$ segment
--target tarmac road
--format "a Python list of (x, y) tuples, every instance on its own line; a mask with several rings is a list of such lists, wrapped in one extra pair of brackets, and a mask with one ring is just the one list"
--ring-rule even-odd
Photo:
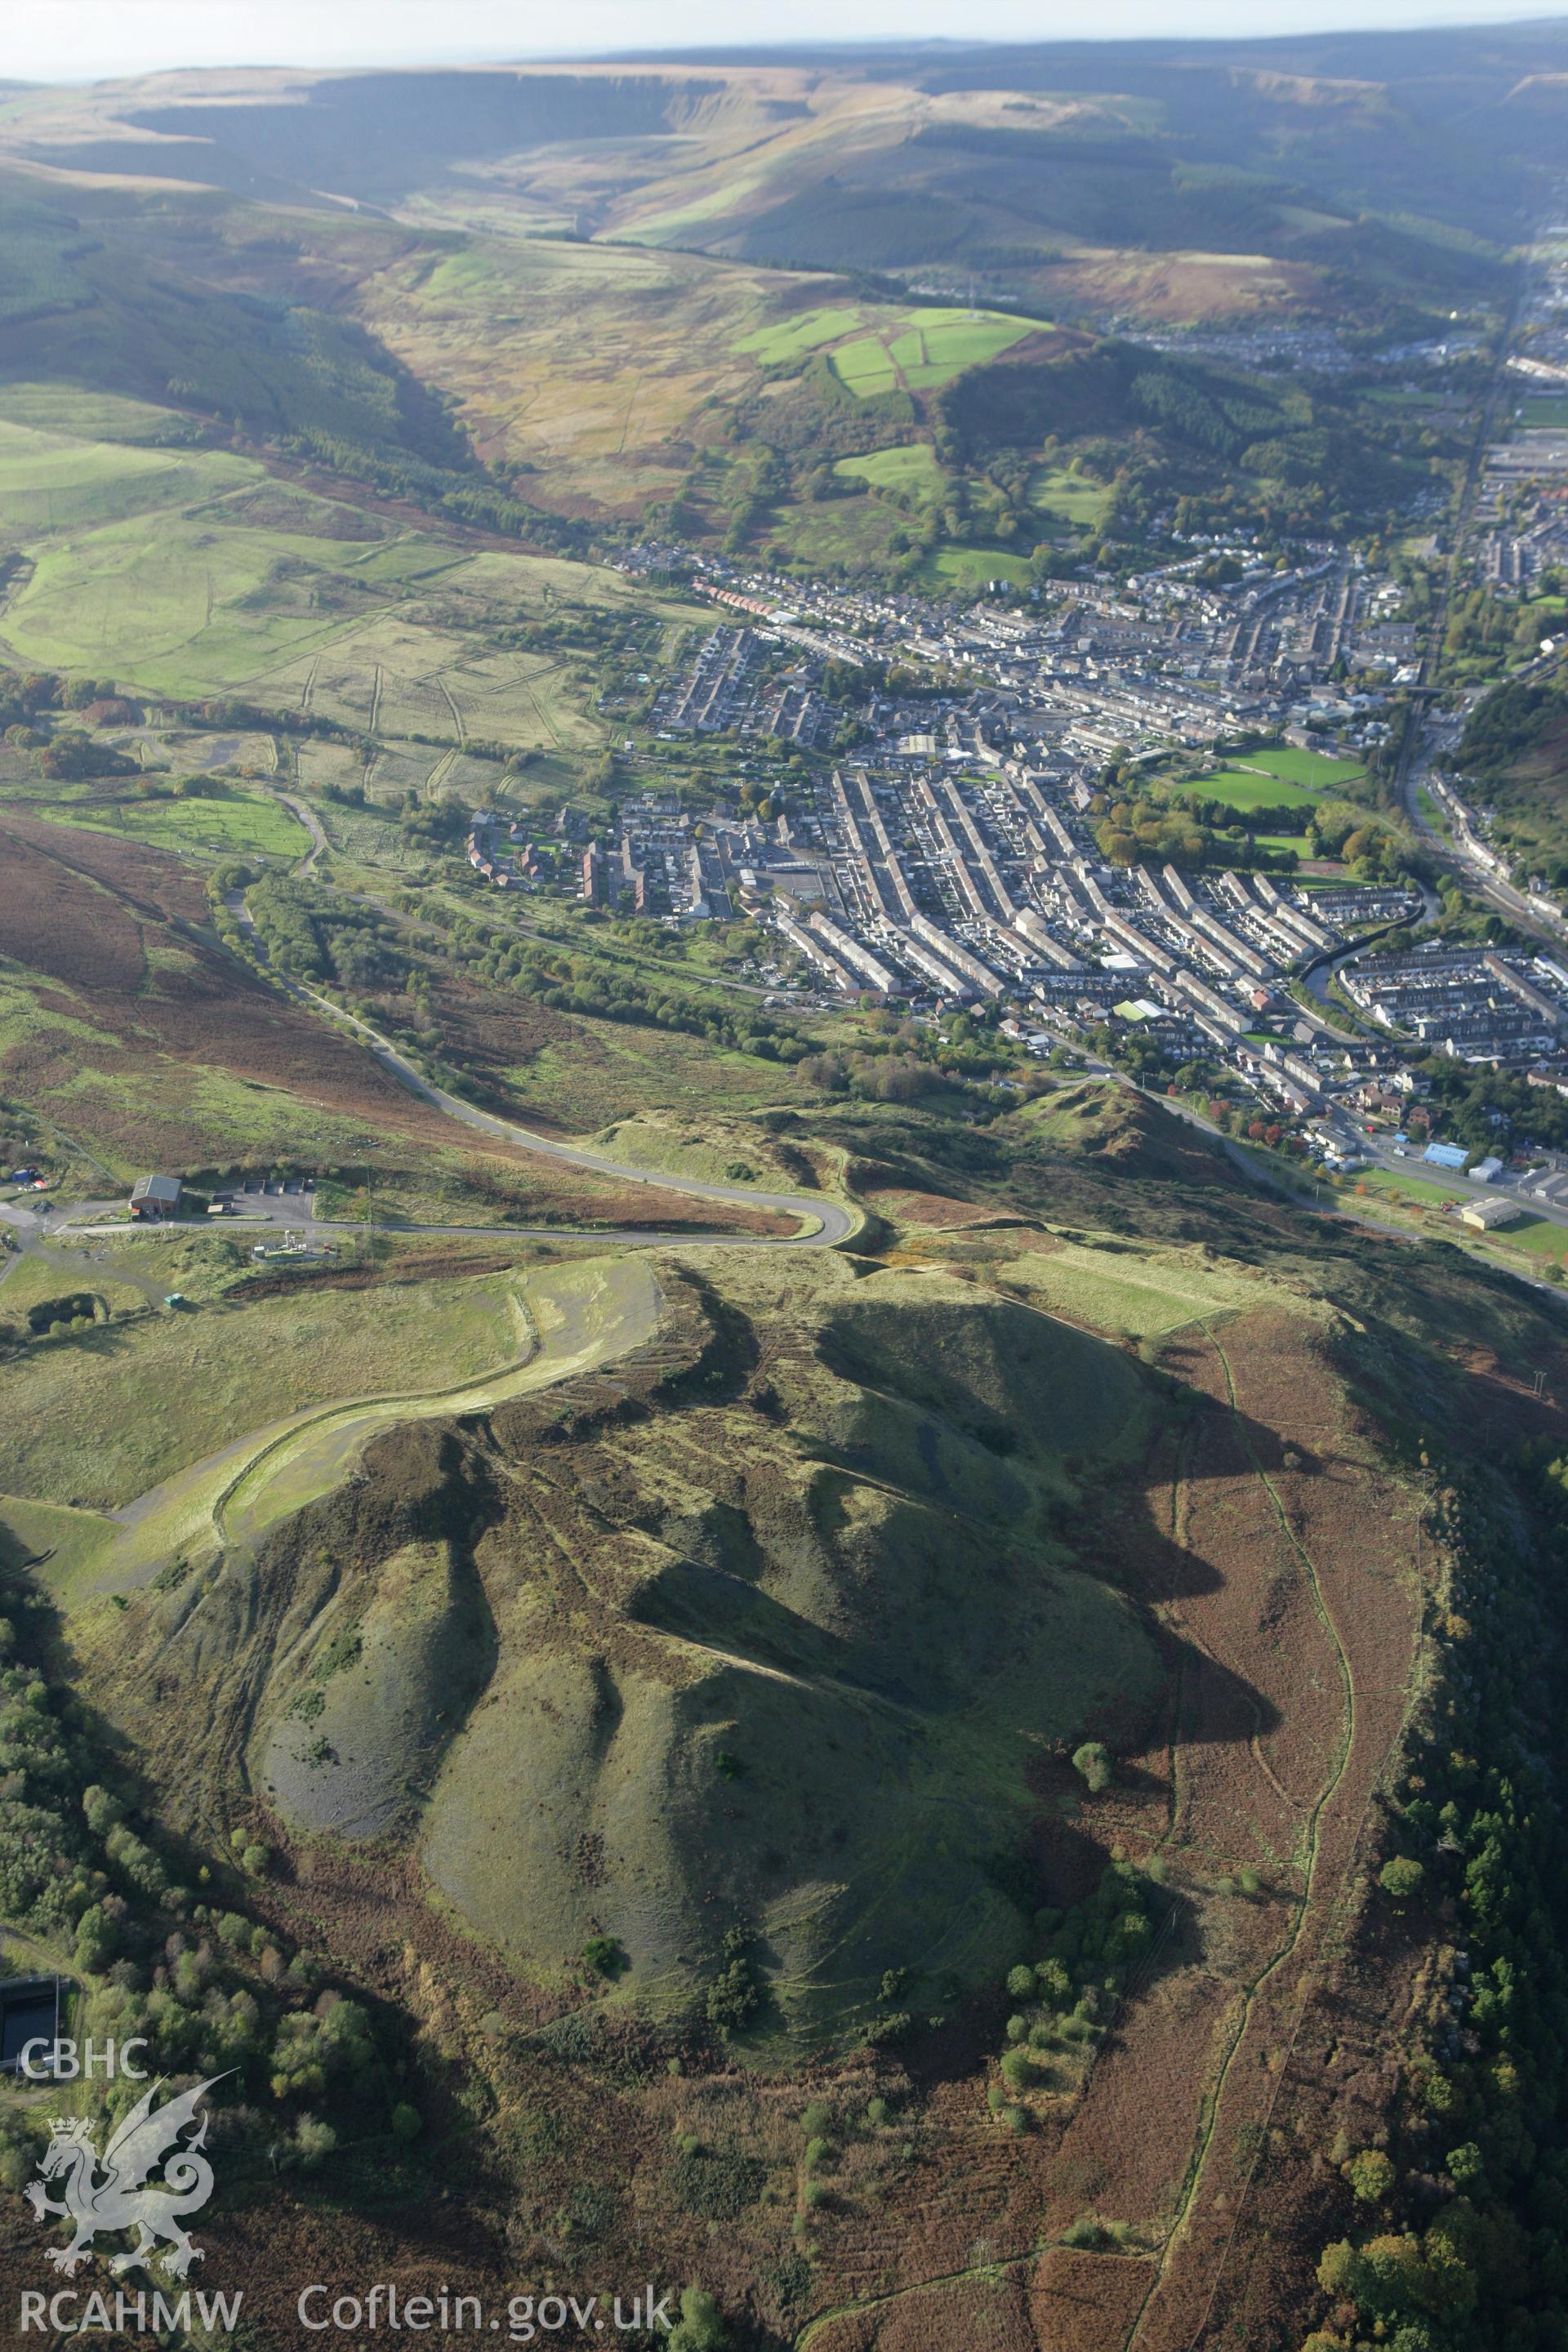
[[(782, 1236), (732, 1234), (701, 1237), (701, 1244), (776, 1248), (834, 1247), (856, 1230), (858, 1220), (847, 1207), (825, 1195), (781, 1194), (745, 1186), (709, 1182), (626, 1162), (544, 1137), (526, 1128), (481, 1110), (427, 1081), (384, 1035), (304, 983), (274, 971), (271, 978), (288, 993), (351, 1032), (393, 1077), (413, 1094), (464, 1126), (540, 1156), (626, 1181), (647, 1183), (663, 1191), (721, 1202), (773, 1210), (783, 1215), (816, 1220), (816, 1229)], [(370, 1227), (372, 1231), (465, 1234), (475, 1231), (537, 1237), (569, 1237), (575, 1230), (591, 1238), (660, 1244), (694, 1244), (700, 1237), (638, 1228), (612, 1233), (594, 1228)], [(263, 945), (241, 893), (234, 892), (225, 900), (264, 958)], [(363, 1223), (334, 1230), (367, 1230)]]

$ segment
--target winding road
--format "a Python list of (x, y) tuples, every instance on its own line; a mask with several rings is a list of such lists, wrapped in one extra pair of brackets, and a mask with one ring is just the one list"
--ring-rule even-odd
[[(309, 986), (272, 971), (273, 984), (352, 1034), (395, 1079), (413, 1095), (467, 1128), (557, 1163), (687, 1196), (814, 1221), (811, 1227), (787, 1235), (716, 1234), (710, 1236), (633, 1227), (614, 1233), (594, 1227), (480, 1228), (483, 1233), (562, 1238), (579, 1233), (587, 1238), (658, 1244), (742, 1245), (760, 1248), (834, 1247), (858, 1231), (860, 1220), (848, 1206), (826, 1195), (775, 1192), (747, 1185), (710, 1181), (624, 1161), (579, 1145), (562, 1142), (475, 1107), (427, 1080), (395, 1045), (360, 1016), (348, 1013)], [(266, 962), (265, 945), (239, 890), (224, 900), (247, 936), (259, 962)], [(370, 1228), (395, 1233), (468, 1233), (475, 1228), (396, 1226)], [(362, 1223), (335, 1230), (366, 1230)]]

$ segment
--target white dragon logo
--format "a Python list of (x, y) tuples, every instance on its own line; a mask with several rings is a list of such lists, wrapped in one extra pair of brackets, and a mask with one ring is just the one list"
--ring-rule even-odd
[[(100, 2231), (137, 2231), (138, 2244), (110, 2263), (115, 2275), (148, 2262), (161, 2239), (169, 2250), (158, 2259), (171, 2278), (184, 2278), (193, 2263), (205, 2258), (183, 2228), (181, 2217), (205, 2207), (215, 2187), (213, 2169), (202, 2151), (209, 2120), (205, 2115), (194, 2137), (180, 2146), (179, 2134), (196, 2119), (200, 2101), (221, 2076), (207, 2079), (153, 2110), (162, 2078), (155, 2082), (113, 2132), (100, 2160), (94, 2144), (90, 2118), (51, 2118), (51, 2137), (36, 2180), (25, 2191), (38, 2221), (58, 2215), (74, 2223), (75, 2235), (68, 2247), (47, 2249), (47, 2259), (59, 2271), (73, 2277)], [(49, 2200), (43, 2184), (64, 2175), (63, 2202)], [(148, 2187), (148, 2177), (162, 2163), (163, 2186)]]

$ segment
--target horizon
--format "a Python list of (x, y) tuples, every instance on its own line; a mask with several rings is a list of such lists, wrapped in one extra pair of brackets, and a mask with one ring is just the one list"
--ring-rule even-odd
[(949, 0), (860, 0), (847, 31), (843, 7), (812, 0), (795, 12), (788, 41), (758, 41), (731, 0), (670, 0), (655, 10), (647, 0), (589, 0), (575, 13), (584, 37), (574, 44), (517, 42), (517, 10), (505, 0), (342, 0), (327, 15), (305, 0), (281, 0), (266, 9), (246, 0), (76, 0), (68, 16), (8, 27), (4, 79), (25, 86), (83, 85), (179, 71), (446, 70), (500, 66), (677, 58), (719, 49), (733, 53), (911, 47), (938, 42), (963, 47), (1282, 39), (1489, 30), (1568, 21), (1561, 5), (1532, 9), (1507, 0), (1290, 0), (1259, 33), (1251, 0), (1194, 0), (1184, 22), (1173, 28), (1164, 0), (1108, 0), (1092, 39), (1070, 26), (1041, 25), (1030, 0), (989, 0), (982, 29), (958, 37), (949, 31)]

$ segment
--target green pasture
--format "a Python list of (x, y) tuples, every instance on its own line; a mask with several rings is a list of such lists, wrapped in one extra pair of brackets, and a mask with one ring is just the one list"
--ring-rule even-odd
[(1518, 1248), (1534, 1258), (1563, 1261), (1568, 1255), (1568, 1229), (1543, 1217), (1528, 1213), (1516, 1223), (1500, 1229), (1487, 1238), (1507, 1247)]
[(64, 436), (79, 441), (107, 443), (150, 443), (184, 432), (188, 421), (171, 410), (132, 397), (62, 382), (21, 381), (0, 383), (0, 419), (51, 436)]
[[(610, 607), (630, 597), (646, 606), (649, 592), (622, 575), (569, 561), (497, 551), (468, 558), (446, 541), (353, 519), (345, 536), (345, 509), (277, 482), (248, 459), (71, 438), (0, 415), (0, 538), (34, 556), (33, 570), (12, 589), (0, 619), (0, 664), (110, 676), (146, 691), (193, 696), (243, 689), (268, 699), (318, 706), (350, 723), (440, 736), (463, 734), (582, 749), (603, 736), (556, 656), (494, 652), (475, 635), (571, 604)], [(314, 668), (328, 648), (344, 647), (342, 709), (334, 709), (334, 667)], [(671, 623), (695, 617), (693, 607), (668, 600)]]
[[(20, 667), (92, 670), (169, 694), (218, 692), (237, 686), (379, 614), (387, 597), (452, 564), (450, 550), (413, 535), (367, 543), (231, 520), (205, 469), (171, 483), (162, 469), (237, 466), (237, 490), (266, 478), (242, 461), (172, 459), (163, 452), (94, 444), (49, 451), (20, 427), (0, 426), (0, 522), (37, 551), (33, 572), (12, 593), (0, 622), (0, 652)], [(43, 496), (41, 476), (77, 465), (75, 527), (52, 537), (22, 511)], [(122, 513), (123, 503), (144, 496), (164, 485), (168, 502), (156, 512)], [(301, 500), (294, 509), (308, 526), (312, 508)]]
[(1305, 856), (1310, 849), (1306, 835), (1277, 833), (1273, 834), (1255, 833), (1251, 837), (1257, 848), (1278, 850), (1289, 849), (1295, 851), (1299, 856)]
[(1017, 555), (963, 546), (947, 546), (932, 551), (921, 568), (921, 579), (934, 593), (946, 594), (981, 588), (991, 579), (1005, 579), (1017, 586), (1027, 586), (1031, 575), (1026, 560)]
[(837, 376), (857, 397), (868, 398), (898, 389), (899, 379), (890, 351), (880, 337), (868, 333), (833, 349), (830, 362)]
[(1363, 761), (1311, 751), (1294, 746), (1275, 746), (1240, 755), (1247, 768), (1258, 769), (1285, 782), (1310, 785), (1320, 792), (1328, 787), (1342, 785), (1365, 773)]
[(885, 305), (825, 306), (773, 322), (739, 339), (731, 348), (764, 365), (780, 365), (823, 351), (835, 374), (857, 397), (869, 398), (902, 388), (919, 391), (937, 389), (968, 367), (985, 362), (1038, 330), (1038, 322), (996, 313), (939, 307), (898, 310)]
[(1468, 1192), (1436, 1183), (1417, 1175), (1379, 1168), (1366, 1168), (1353, 1172), (1350, 1181), (1354, 1187), (1366, 1186), (1373, 1192), (1388, 1194), (1424, 1205), (1436, 1205), (1471, 1197)]
[(945, 479), (931, 444), (919, 443), (896, 446), (838, 460), (834, 471), (842, 478), (862, 481), (873, 488), (896, 491), (924, 499), (939, 496)]
[(891, 347), (892, 354), (911, 390), (934, 389), (948, 382), (965, 368), (984, 363), (1037, 331), (1037, 322), (1001, 314), (953, 309), (922, 309), (913, 313), (905, 330)]
[(732, 348), (765, 365), (775, 365), (809, 353), (852, 333), (864, 323), (867, 314), (861, 307), (829, 306), (790, 316), (739, 340)]
[(1029, 484), (1030, 504), (1037, 510), (1079, 527), (1093, 529), (1100, 523), (1110, 499), (1110, 489), (1076, 470), (1056, 467), (1040, 468)]
[(308, 832), (289, 811), (264, 794), (236, 793), (222, 798), (156, 799), (109, 803), (79, 801), (54, 807), (39, 803), (32, 813), (47, 820), (109, 833), (198, 857), (207, 854), (222, 860), (250, 854), (289, 861), (304, 855), (310, 845)]
[(251, 462), (216, 452), (194, 453), (120, 442), (78, 439), (0, 416), (0, 534), (22, 546), (73, 530), (107, 525), (235, 491), (267, 478)]
[(1292, 809), (1311, 806), (1318, 796), (1290, 782), (1228, 767), (1200, 778), (1189, 788), (1194, 793), (1243, 811), (1263, 808)]
[(230, 689), (307, 646), (325, 643), (342, 627), (312, 604), (308, 584), (296, 575), (291, 597), (279, 593), (278, 564), (287, 555), (316, 573), (317, 549), (306, 542), (279, 543), (268, 534), (202, 529), (173, 514), (151, 529), (142, 518), (52, 546), (40, 554), (33, 575), (12, 598), (0, 623), (0, 643), (14, 663), (68, 670), (94, 667), (154, 691), (201, 694)]

